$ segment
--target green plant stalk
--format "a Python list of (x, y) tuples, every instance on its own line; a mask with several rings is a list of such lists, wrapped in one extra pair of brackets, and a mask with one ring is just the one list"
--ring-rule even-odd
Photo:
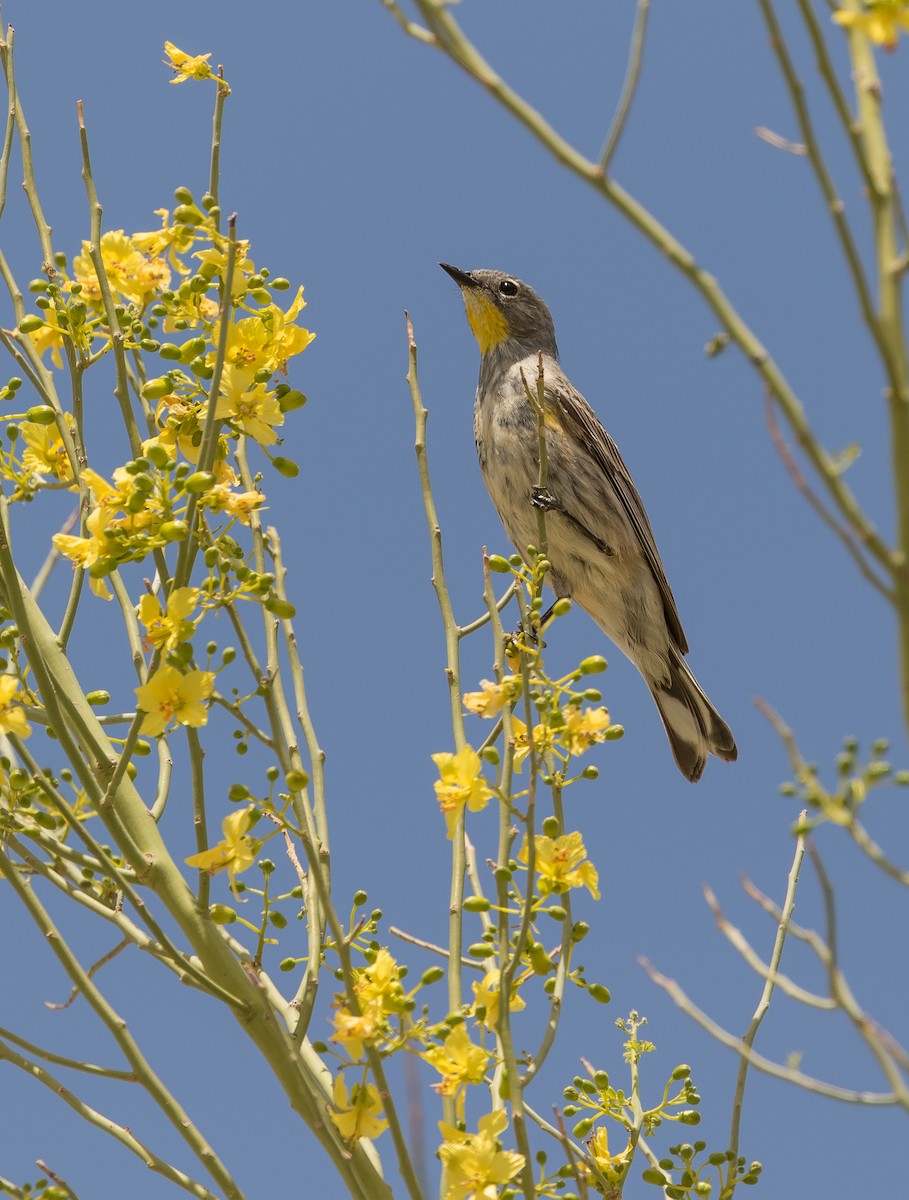
[[(102, 1114), (75, 1095), (69, 1087), (38, 1063), (17, 1053), (0, 1041), (0, 1061), (5, 1061), (21, 1070), (44, 1085), (55, 1095), (60, 1098), (84, 1120), (108, 1134), (140, 1158), (147, 1167), (200, 1200), (219, 1200), (218, 1195), (173, 1166), (152, 1151), (134, 1135), (130, 1129), (122, 1126)], [(241, 1196), (241, 1192), (233, 1191), (228, 1195)]]
[(101, 253), (101, 222), (103, 210), (99, 201), (92, 174), (88, 137), (81, 101), (77, 104), (83, 167), (82, 175), (89, 207), (90, 219), (90, 255), (98, 282), (105, 315), (111, 336), (111, 346), (114, 358), (116, 381), (114, 391), (129, 442), (131, 455), (135, 458), (141, 456), (141, 440), (132, 409), (128, 378), (124, 338), (116, 311), (110, 284)]
[[(226, 358), (227, 342), (230, 325), (230, 316), (234, 306), (232, 289), (237, 256), (236, 219), (233, 215), (229, 220), (229, 237), (225, 268), (220, 287), (219, 333), (209, 390), (206, 413), (199, 450), (197, 470), (201, 472), (211, 472), (216, 458), (220, 421), (216, 414), (220, 392), (220, 385)], [(196, 532), (199, 519), (198, 496), (193, 492), (189, 497), (185, 517), (189, 532), (180, 545), (173, 583), (174, 588), (186, 586), (190, 578), (197, 549)]]
[[(303, 667), (299, 656), (294, 628), (291, 620), (282, 617), (281, 623), (290, 670), (298, 723), (303, 732), (309, 756), (312, 775), (313, 811), (318, 835), (323, 846), (328, 849), (327, 835), (328, 831), (324, 765), (325, 755), (318, 741), (306, 694)], [(325, 922), (315, 889), (308, 885), (303, 889), (307, 913), (308, 956), (303, 978), (291, 1005), (297, 1012), (297, 1019), (292, 1031), (294, 1038), (300, 1039), (308, 1029), (317, 993), (321, 961), (321, 947), (324, 942)], [(286, 602), (285, 573), (277, 530), (269, 528), (268, 539), (275, 566), (277, 595)]]
[[(426, 438), (428, 411), (423, 404), (417, 369), (417, 349), (410, 316), (405, 314), (408, 340), (408, 365), (407, 378), (414, 410), (416, 431), (415, 446), (423, 502), (430, 538), (433, 583), (443, 622), (446, 650), (446, 676), (448, 683), (453, 735), (457, 752), (467, 744), (463, 715), (460, 673), (460, 638), (445, 577), (441, 528), (432, 494), (428, 464)], [(463, 907), (466, 858), (463, 812), (452, 835), (452, 853), (447, 981), (449, 1012), (458, 1012), (463, 1002), (463, 981), (461, 971), (463, 944)], [(454, 1097), (443, 1097), (443, 1118), (447, 1124), (456, 1125), (457, 1116)]]
[(30, 135), (15, 81), (13, 48), (15, 31), (8, 25), (4, 36), (0, 23), (0, 59), (6, 80), (11, 110), (14, 110), (16, 127), (21, 147), (23, 171), (23, 185), (41, 244), (45, 272), (51, 277), (55, 272), (50, 227), (44, 217), (36, 187)]
[(890, 419), (892, 464), (898, 535), (895, 578), (897, 598), (904, 721), (909, 728), (909, 384), (902, 298), (903, 269), (896, 229), (899, 203), (894, 184), (892, 160), (883, 119), (881, 103), (881, 86), (870, 41), (862, 32), (853, 29), (846, 31), (853, 68), (861, 136), (873, 185), (869, 193), (878, 271), (878, 317), (883, 337), (889, 350), (888, 362), (892, 363), (887, 394)]
[[(742, 1038), (742, 1045), (748, 1052), (752, 1051), (759, 1028), (769, 1009), (791, 919), (794, 911), (798, 881), (805, 850), (805, 837), (801, 834), (796, 840), (796, 847), (788, 878), (785, 897), (769, 964), (771, 974), (765, 978), (761, 996), (749, 1026)], [(749, 1058), (743, 1055), (740, 1059), (733, 1099), (729, 1139), (729, 1149), (733, 1163), (738, 1156), (741, 1119), (749, 1064)], [(727, 1188), (723, 1192), (719, 1200), (729, 1200), (733, 1192)]]
[[(506, 743), (500, 785), (502, 797), (499, 806), (499, 827), (497, 861), (495, 876), (498, 908), (497, 947), (499, 1002), (495, 1032), (507, 1083), (507, 1096), (511, 1106), (516, 1145), (525, 1159), (520, 1175), (522, 1191), (527, 1200), (533, 1200), (536, 1194), (533, 1175), (533, 1162), (523, 1106), (523, 1085), (516, 1055), (511, 1025), (511, 1006), (514, 993), (514, 969), (522, 950), (526, 949), (526, 931), (523, 941), (518, 940), (511, 960), (511, 927), (509, 893), (513, 880), (508, 866), (513, 842), (511, 794), (513, 758), (513, 745), (510, 710), (507, 705), (503, 713)], [(504, 631), (497, 609), (487, 559), (484, 555), (484, 595), (492, 623), (497, 678), (502, 681), (504, 652)], [(532, 873), (527, 874), (527, 894), (523, 904), (524, 915), (531, 908), (534, 882)], [(493, 1106), (498, 1103), (498, 1097), (493, 1095)]]

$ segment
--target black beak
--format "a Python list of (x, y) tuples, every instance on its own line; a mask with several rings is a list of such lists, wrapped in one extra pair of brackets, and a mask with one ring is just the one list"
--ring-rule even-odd
[(459, 287), (464, 287), (477, 288), (478, 284), (471, 274), (444, 262), (439, 264), (446, 273), (457, 283)]

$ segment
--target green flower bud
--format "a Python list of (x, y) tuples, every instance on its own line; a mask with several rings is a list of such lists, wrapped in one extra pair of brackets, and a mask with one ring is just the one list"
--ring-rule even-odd
[(289, 771), (286, 777), (286, 784), (290, 791), (301, 791), (306, 788), (309, 782), (309, 777), (305, 770), (300, 769)]
[(642, 1176), (643, 1181), (651, 1184), (655, 1184), (659, 1186), (666, 1186), (670, 1181), (668, 1177), (661, 1171), (655, 1168), (648, 1168), (643, 1171)]
[(207, 344), (206, 339), (201, 337), (191, 339), (184, 344), (182, 348), (179, 356), (182, 363), (187, 364), (205, 352)]
[(54, 409), (49, 406), (40, 405), (29, 408), (26, 415), (28, 421), (44, 426), (48, 426), (52, 424), (56, 421), (56, 414)]
[(209, 472), (201, 471), (197, 471), (188, 476), (183, 482), (183, 491), (192, 494), (200, 494), (208, 491), (215, 485), (215, 477)]
[(465, 911), (473, 913), (488, 912), (490, 908), (490, 903), (488, 899), (484, 897), (474, 895), (466, 898), (463, 905)]
[(287, 478), (296, 478), (299, 473), (299, 467), (296, 463), (289, 459), (281, 456), (277, 456), (272, 459), (272, 464), (277, 471), (283, 476)]
[(488, 556), (487, 560), (490, 571), (500, 573), (507, 574), (511, 572), (511, 567), (508, 561), (504, 557), (495, 554)]
[(608, 988), (601, 984), (594, 983), (590, 985), (588, 990), (591, 997), (599, 1003), (608, 1004), (612, 998)]
[(695, 1110), (687, 1110), (680, 1112), (677, 1116), (677, 1120), (684, 1125), (695, 1126), (701, 1123), (701, 1114)]
[(166, 542), (174, 542), (184, 540), (188, 535), (189, 531), (189, 527), (186, 521), (182, 520), (172, 520), (162, 524), (159, 529), (159, 533)]
[(573, 1129), (574, 1136), (579, 1139), (585, 1139), (590, 1133), (595, 1123), (596, 1118), (592, 1117), (587, 1117), (576, 1123)]
[(175, 343), (166, 342), (161, 344), (158, 351), (160, 357), (167, 360), (180, 361), (182, 354), (182, 347)]
[(151, 754), (151, 745), (146, 741), (140, 739), (136, 741), (133, 752), (136, 757), (145, 757)]
[(287, 290), (291, 287), (289, 280), (283, 277), (277, 277), (270, 281), (270, 285), (274, 290), (283, 291)]
[(165, 470), (173, 464), (166, 448), (163, 445), (157, 444), (149, 447), (146, 456), (150, 464), (159, 470)]
[(297, 960), (291, 957), (289, 957), (282, 960), (279, 964), (279, 970), (286, 973), (294, 970), (297, 965)]
[(689, 1077), (691, 1072), (690, 1070), (690, 1066), (686, 1064), (681, 1064), (673, 1070), (671, 1077), (672, 1080), (681, 1080)]
[(561, 617), (565, 615), (571, 610), (572, 604), (571, 600), (565, 596), (557, 600), (553, 607), (553, 616), (557, 617)]
[(493, 957), (496, 952), (494, 947), (482, 942), (470, 945), (467, 949), (467, 954), (474, 958), (485, 959)]
[(110, 702), (110, 692), (103, 690), (96, 690), (86, 694), (85, 698), (88, 704), (93, 707), (98, 707), (106, 705)]
[(597, 1070), (594, 1075), (594, 1081), (596, 1088), (600, 1091), (604, 1091), (609, 1085), (609, 1077), (607, 1072), (603, 1070)]
[(170, 380), (166, 377), (157, 377), (146, 382), (142, 389), (142, 396), (148, 400), (154, 400), (159, 399), (168, 394), (172, 391), (172, 385)]
[(107, 557), (96, 560), (89, 568), (89, 574), (92, 579), (100, 579), (105, 577), (117, 568), (118, 564), (117, 560), (113, 558)]
[(205, 219), (202, 213), (192, 202), (192, 197), (190, 196), (189, 201), (181, 203), (176, 207), (173, 214), (175, 222), (192, 226), (201, 224)]
[(581, 773), (581, 777), (588, 780), (594, 780), (598, 778), (599, 774), (599, 768), (592, 764), (587, 765)]
[(624, 735), (624, 727), (618, 723), (610, 726), (606, 729), (604, 734), (605, 740), (620, 740)]
[(296, 613), (295, 607), (288, 601), (272, 596), (265, 601), (264, 606), (267, 611), (282, 619), (292, 619)]
[(240, 783), (234, 783), (229, 787), (228, 794), (228, 798), (234, 802), (240, 802), (250, 797), (249, 789), (244, 785)]
[(590, 928), (586, 922), (582, 921), (578, 921), (573, 925), (571, 933), (571, 940), (573, 944), (577, 944), (585, 938), (589, 932)]
[(178, 205), (192, 205), (195, 201), (192, 193), (186, 186), (181, 186), (175, 189), (174, 194), (175, 199)]
[(44, 326), (45, 322), (38, 314), (28, 314), (19, 322), (18, 327), (19, 332), (26, 334), (36, 331)]
[(483, 759), (488, 762), (494, 765), (498, 765), (500, 758), (499, 752), (496, 746), (491, 745), (486, 747), (480, 752)]
[(52, 307), (52, 301), (43, 295), (36, 298), (35, 303), (36, 307), (45, 312)]
[(274, 928), (279, 929), (284, 929), (287, 925), (287, 918), (283, 913), (277, 910), (272, 910), (269, 914), (269, 921)]
[(220, 904), (210, 905), (209, 914), (214, 923), (220, 925), (227, 925), (237, 921), (237, 915), (235, 911), (228, 906)]
[(307, 402), (307, 398), (305, 394), (298, 390), (289, 390), (278, 398), (279, 407), (282, 413), (294, 411), (303, 407)]
[[(201, 204), (208, 212), (215, 203), (215, 197), (209, 192), (205, 192), (201, 198)], [(190, 196), (190, 201), (193, 199)]]
[(544, 834), (550, 838), (558, 837), (560, 826), (558, 819), (554, 816), (550, 815), (545, 818), (542, 826)]
[(426, 970), (421, 978), (421, 985), (426, 986), (430, 985), (444, 978), (445, 970), (437, 965)]

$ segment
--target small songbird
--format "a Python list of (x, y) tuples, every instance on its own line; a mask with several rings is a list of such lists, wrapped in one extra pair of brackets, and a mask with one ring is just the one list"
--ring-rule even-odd
[[(700, 779), (709, 754), (734, 762), (738, 753), (732, 732), (713, 707), (686, 664), (687, 642), (644, 506), (616, 446), (583, 396), (574, 388), (560, 366), (553, 322), (546, 304), (526, 283), (496, 270), (466, 271), (441, 263), (461, 289), (468, 320), (480, 348), (481, 360), (474, 416), (475, 435), (482, 476), (507, 533), (520, 554), (538, 541), (537, 507), (545, 507), (549, 581), (556, 594), (580, 605), (639, 670), (653, 695), (679, 769), (692, 783)], [(543, 377), (543, 426), (548, 462), (548, 486), (542, 495), (538, 489), (539, 420), (527, 390), (535, 397), (541, 354)]]

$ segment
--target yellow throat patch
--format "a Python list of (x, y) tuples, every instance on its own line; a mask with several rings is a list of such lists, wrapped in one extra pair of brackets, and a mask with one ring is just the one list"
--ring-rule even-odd
[(483, 355), (509, 337), (509, 327), (505, 316), (492, 300), (486, 296), (484, 292), (464, 287), (462, 292), (469, 324), (479, 345), (480, 350)]

